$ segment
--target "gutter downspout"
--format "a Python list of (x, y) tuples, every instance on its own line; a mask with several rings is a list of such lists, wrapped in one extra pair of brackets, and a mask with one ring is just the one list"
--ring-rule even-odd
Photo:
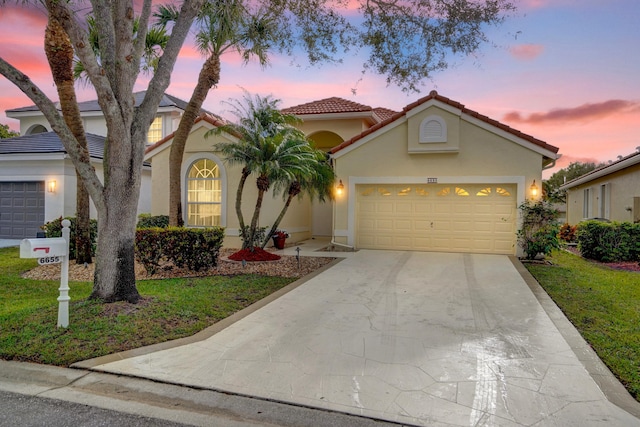
[(546, 170), (555, 167), (557, 160), (561, 158), (562, 156), (562, 154), (559, 155), (554, 159), (551, 160), (553, 161), (545, 166), (543, 166), (542, 170)]

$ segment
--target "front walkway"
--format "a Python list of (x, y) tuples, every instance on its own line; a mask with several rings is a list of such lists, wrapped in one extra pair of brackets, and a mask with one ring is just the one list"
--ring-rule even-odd
[(570, 426), (640, 426), (640, 420), (608, 401), (507, 256), (360, 250), (267, 305), (208, 338), (182, 346), (149, 353), (138, 351), (79, 364), (101, 371), (211, 389), (410, 424), (429, 426)]

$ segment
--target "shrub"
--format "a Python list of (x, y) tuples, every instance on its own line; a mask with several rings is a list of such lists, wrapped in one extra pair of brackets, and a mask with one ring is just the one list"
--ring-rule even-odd
[(167, 228), (169, 224), (169, 219), (168, 215), (153, 215), (146, 213), (138, 215), (138, 220), (136, 228)]
[(579, 223), (577, 235), (578, 246), (583, 257), (594, 260), (604, 262), (633, 261), (640, 260), (640, 224), (635, 224), (628, 222), (619, 223), (619, 222), (608, 223), (595, 220), (591, 220)]
[(152, 228), (140, 229), (136, 230), (136, 257), (142, 263), (149, 274), (154, 274), (163, 260), (181, 268), (185, 267), (192, 271), (197, 271), (216, 267), (220, 248), (224, 238), (224, 227), (214, 227), (202, 229), (177, 227), (164, 228)]
[(552, 208), (551, 205), (543, 201), (525, 201), (519, 208), (522, 214), (522, 228), (517, 232), (518, 244), (522, 247), (527, 259), (533, 259), (540, 253), (547, 255), (554, 249), (560, 248), (558, 236), (559, 228), (556, 222), (559, 214), (557, 210)]
[(567, 242), (575, 242), (576, 238), (577, 226), (572, 226), (568, 223), (564, 223), (560, 228), (559, 233), (559, 238), (564, 241)]
[[(70, 229), (69, 255), (69, 259), (76, 259), (75, 237), (76, 233), (76, 217), (60, 217), (56, 219), (46, 223), (40, 227), (45, 233), (45, 238), (62, 237), (62, 225), (61, 223), (65, 218), (71, 222)], [(91, 257), (95, 256), (97, 232), (97, 219), (90, 219)]]

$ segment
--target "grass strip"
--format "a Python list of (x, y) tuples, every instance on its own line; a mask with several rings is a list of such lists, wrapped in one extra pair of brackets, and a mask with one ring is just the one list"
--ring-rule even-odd
[(598, 355), (636, 400), (640, 400), (640, 273), (616, 270), (589, 261), (565, 251), (555, 251), (549, 259), (553, 265), (527, 264), (526, 267), (560, 308)]
[(63, 366), (67, 366), (75, 362), (192, 335), (282, 288), (297, 279), (254, 275), (222, 276), (138, 281), (137, 286), (144, 299), (138, 304), (119, 303), (105, 304), (87, 300), (92, 288), (92, 282), (70, 282), (69, 328), (57, 328), (58, 293), (59, 281), (38, 281), (21, 278), (21, 274), (37, 265), (34, 259), (20, 259), (18, 248), (0, 248), (0, 349), (0, 358)]

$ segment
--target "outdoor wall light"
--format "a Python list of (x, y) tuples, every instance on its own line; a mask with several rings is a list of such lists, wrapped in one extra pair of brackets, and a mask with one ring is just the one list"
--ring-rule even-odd
[(48, 192), (53, 193), (55, 193), (56, 189), (56, 181), (54, 180), (50, 180), (49, 182), (48, 180), (47, 186)]
[(533, 198), (537, 197), (538, 193), (538, 185), (537, 187), (536, 182), (535, 179), (530, 187), (530, 191)]
[(342, 195), (344, 191), (344, 185), (342, 181), (343, 180), (339, 180), (339, 184), (337, 185), (336, 190), (338, 196)]

